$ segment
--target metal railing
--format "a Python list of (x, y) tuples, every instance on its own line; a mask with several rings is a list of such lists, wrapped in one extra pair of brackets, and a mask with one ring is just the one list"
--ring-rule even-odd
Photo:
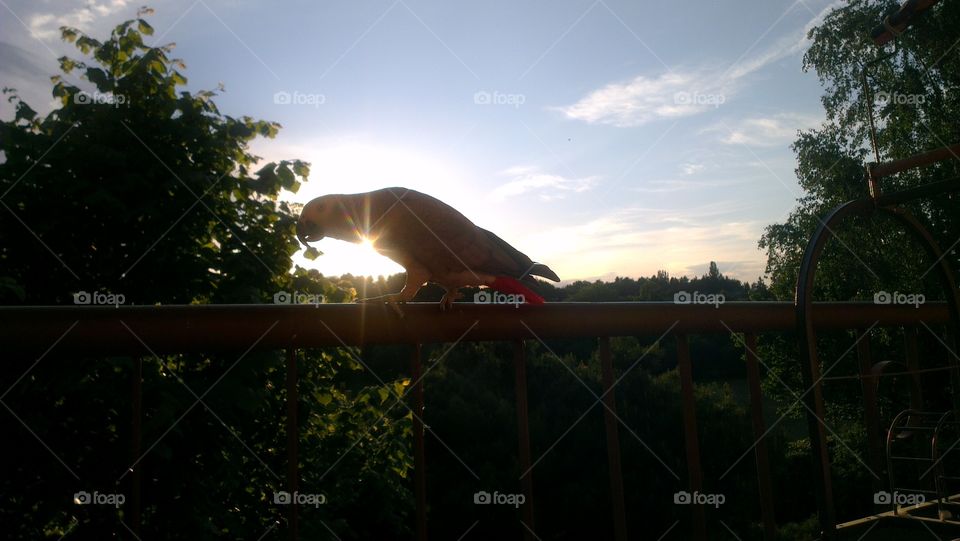
[[(175, 353), (241, 351), (248, 349), (251, 336), (260, 336), (256, 349), (287, 350), (287, 485), (292, 494), (297, 489), (299, 440), (297, 430), (297, 348), (408, 344), (410, 348), (414, 435), (414, 491), (416, 498), (415, 529), (418, 540), (427, 539), (427, 488), (425, 470), (421, 344), (460, 341), (512, 341), (515, 372), (519, 464), (524, 474), (520, 480), (525, 499), (522, 508), (527, 539), (532, 539), (535, 531), (534, 498), (527, 399), (525, 341), (588, 337), (597, 339), (602, 381), (607, 453), (615, 540), (627, 539), (625, 492), (621, 467), (614, 375), (609, 338), (617, 336), (672, 336), (676, 343), (689, 493), (701, 492), (703, 485), (689, 339), (690, 334), (742, 333), (758, 482), (758, 505), (766, 540), (775, 539), (774, 490), (765, 438), (768, 431), (764, 420), (760, 362), (756, 354), (757, 334), (795, 330), (795, 304), (780, 302), (733, 302), (711, 305), (641, 302), (637, 303), (550, 303), (540, 306), (502, 306), (455, 304), (453, 309), (442, 313), (437, 304), (410, 303), (399, 312), (383, 304), (126, 306), (114, 307), (0, 307), (0, 347), (7, 354), (21, 356), (42, 355), (54, 345), (57, 354), (129, 355), (135, 359), (132, 371), (132, 448), (135, 459), (141, 448), (141, 356)], [(944, 324), (949, 320), (948, 307), (940, 302), (914, 306), (848, 302), (813, 304), (812, 319), (817, 330), (847, 330)], [(140, 534), (141, 481), (139, 467), (130, 472), (130, 528)], [(706, 523), (703, 505), (689, 506), (695, 539), (706, 539)], [(289, 538), (298, 538), (297, 505), (288, 506)], [(868, 354), (869, 348), (858, 347), (858, 354)]]

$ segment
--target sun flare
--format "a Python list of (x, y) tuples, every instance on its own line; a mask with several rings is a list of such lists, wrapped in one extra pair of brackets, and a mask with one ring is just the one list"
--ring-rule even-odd
[(371, 239), (365, 239), (360, 243), (356, 244), (328, 238), (313, 244), (324, 254), (312, 261), (303, 257), (303, 249), (294, 256), (294, 264), (307, 268), (315, 268), (326, 276), (336, 276), (348, 273), (355, 275), (385, 276), (405, 272), (401, 266), (377, 252)]

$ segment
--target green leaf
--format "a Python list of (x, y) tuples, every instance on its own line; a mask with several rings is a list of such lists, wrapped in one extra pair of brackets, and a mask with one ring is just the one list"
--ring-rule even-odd
[(300, 161), (301, 160), (296, 160), (292, 163), (294, 164), (293, 169), (295, 174), (303, 178), (307, 178), (309, 175), (309, 163)]
[(161, 61), (157, 59), (150, 61), (148, 65), (148, 69), (157, 75), (164, 75), (166, 72), (166, 68), (165, 64)]
[(77, 65), (77, 62), (65, 56), (58, 59), (60, 64), (60, 69), (66, 73), (70, 73)]
[(308, 247), (304, 252), (304, 257), (309, 260), (314, 260), (318, 258), (323, 253), (317, 249), (313, 247)]
[(281, 187), (286, 189), (290, 189), (297, 183), (296, 178), (294, 174), (286, 163), (285, 161), (277, 170), (280, 179)]
[(85, 54), (90, 54), (90, 52), (94, 50), (98, 49), (103, 46), (99, 41), (94, 39), (87, 36), (80, 36), (76, 42), (76, 46)]
[(146, 22), (146, 21), (142, 19), (138, 19), (138, 28), (141, 33), (145, 35), (153, 35), (154, 31), (153, 27)]
[(107, 74), (101, 68), (87, 68), (86, 73), (86, 79), (93, 83), (100, 91), (106, 91), (110, 89), (109, 79)]
[(68, 42), (74, 42), (77, 38), (79, 34), (79, 30), (69, 27), (63, 26), (60, 27), (61, 35), (61, 39)]
[(22, 120), (33, 121), (37, 114), (36, 111), (32, 109), (29, 105), (22, 101), (17, 102), (15, 118), (16, 121)]

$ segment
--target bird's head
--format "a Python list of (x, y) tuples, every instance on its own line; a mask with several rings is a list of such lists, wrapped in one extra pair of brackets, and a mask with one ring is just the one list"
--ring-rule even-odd
[(359, 242), (362, 236), (356, 226), (354, 214), (348, 201), (349, 197), (337, 194), (331, 194), (316, 198), (304, 205), (297, 223), (297, 237), (304, 245), (329, 237), (352, 242)]
[(296, 230), (298, 239), (303, 245), (323, 239), (333, 217), (333, 210), (340, 211), (339, 206), (329, 194), (313, 199), (303, 207), (298, 220)]

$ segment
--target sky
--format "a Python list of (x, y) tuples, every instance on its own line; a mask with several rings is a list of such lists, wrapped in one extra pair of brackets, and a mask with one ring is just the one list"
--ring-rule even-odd
[[(275, 140), (258, 140), (251, 149), (266, 160), (301, 159), (312, 163), (309, 181), (285, 199), (302, 203), (327, 193), (356, 193), (392, 186), (408, 187), (436, 196), (568, 280), (649, 276), (662, 269), (675, 276), (704, 274), (711, 260), (727, 275), (752, 282), (764, 273), (765, 255), (756, 245), (767, 225), (784, 221), (800, 196), (791, 144), (799, 130), (815, 128), (823, 119), (818, 78), (801, 70), (807, 30), (842, 3), (833, 0), (640, 2), (624, 0), (553, 0), (464, 2), (445, 0), (340, 0), (336, 1), (174, 0), (149, 3), (157, 11), (148, 19), (156, 31), (147, 44), (177, 43), (173, 56), (185, 59), (189, 90), (226, 88), (216, 101), (222, 113), (277, 121), (284, 127)], [(73, 26), (101, 39), (119, 22), (134, 17), (143, 0), (0, 0), (0, 86), (14, 87), (40, 113), (53, 109), (49, 78), (58, 72), (57, 56), (81, 54), (59, 40), (59, 26)], [(366, 246), (325, 239), (315, 245), (325, 253), (313, 262), (295, 255), (295, 262), (326, 274), (390, 274), (403, 269)], [(10, 118), (10, 106), (3, 102), (0, 115)]]

